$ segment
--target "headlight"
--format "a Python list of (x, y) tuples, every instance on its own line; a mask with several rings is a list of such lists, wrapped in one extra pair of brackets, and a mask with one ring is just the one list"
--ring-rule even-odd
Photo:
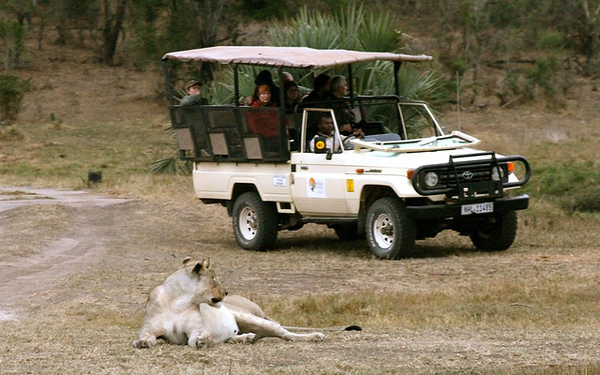
[(492, 180), (497, 181), (499, 181), (503, 179), (504, 177), (504, 172), (503, 168), (493, 167), (491, 172), (491, 176)]
[(439, 180), (437, 173), (430, 171), (431, 172), (427, 172), (424, 177), (424, 182), (427, 187), (432, 188), (436, 186), (438, 184)]

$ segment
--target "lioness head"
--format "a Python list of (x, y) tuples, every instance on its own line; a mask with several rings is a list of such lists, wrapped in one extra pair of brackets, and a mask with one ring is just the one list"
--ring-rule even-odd
[(192, 288), (192, 292), (194, 295), (194, 304), (206, 303), (213, 306), (218, 305), (221, 303), (227, 294), (228, 293), (217, 278), (215, 272), (210, 267), (210, 258), (201, 260), (203, 261), (198, 261), (188, 256), (183, 262), (182, 268), (184, 268), (191, 282), (188, 287)]

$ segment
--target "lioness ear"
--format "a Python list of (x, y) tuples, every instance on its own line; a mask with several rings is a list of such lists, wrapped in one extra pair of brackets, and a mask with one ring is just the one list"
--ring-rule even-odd
[(203, 266), (200, 262), (196, 264), (192, 271), (192, 273), (199, 275), (202, 273)]
[(193, 272), (199, 275), (201, 274), (203, 270), (207, 270), (210, 266), (210, 258), (206, 259), (204, 259), (196, 264), (193, 270)]
[(189, 257), (186, 257), (183, 261), (183, 265), (186, 265), (192, 258), (188, 256)]

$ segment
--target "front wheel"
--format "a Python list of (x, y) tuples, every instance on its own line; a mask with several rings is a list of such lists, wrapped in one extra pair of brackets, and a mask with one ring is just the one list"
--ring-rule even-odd
[(366, 221), (366, 231), (369, 247), (376, 256), (381, 259), (397, 259), (410, 256), (414, 253), (416, 233), (414, 220), (410, 218), (407, 212), (405, 204), (399, 199), (394, 197), (384, 197), (374, 202), (368, 210)]
[(517, 229), (517, 215), (515, 211), (509, 211), (507, 212), (495, 214), (489, 221), (484, 224), (474, 233), (470, 237), (472, 242), (476, 247), (478, 249), (484, 251), (503, 251), (508, 249), (513, 243), (516, 237)]
[(273, 248), (277, 237), (278, 223), (278, 216), (276, 206), (272, 203), (262, 201), (262, 200), (257, 192), (247, 192), (240, 195), (236, 200), (233, 207), (232, 216), (233, 229), (236, 240), (241, 247), (247, 250), (254, 250), (259, 251)]

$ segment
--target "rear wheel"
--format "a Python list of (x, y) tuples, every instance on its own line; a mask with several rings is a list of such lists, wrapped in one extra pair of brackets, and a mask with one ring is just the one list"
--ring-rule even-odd
[(414, 220), (408, 216), (405, 204), (400, 199), (393, 197), (384, 197), (374, 202), (367, 213), (366, 229), (367, 239), (372, 252), (380, 259), (396, 259), (411, 256), (415, 248), (415, 240), (416, 234)]
[(273, 248), (277, 237), (278, 223), (278, 216), (276, 206), (272, 203), (262, 201), (257, 192), (247, 192), (240, 195), (236, 200), (233, 207), (232, 215), (233, 229), (236, 240), (241, 247), (248, 250), (264, 250)]
[(475, 233), (470, 236), (472, 242), (476, 247), (478, 249), (484, 251), (503, 251), (508, 249), (513, 243), (516, 237), (517, 229), (517, 215), (515, 211), (507, 211), (509, 212), (497, 213), (487, 222), (480, 227)]

